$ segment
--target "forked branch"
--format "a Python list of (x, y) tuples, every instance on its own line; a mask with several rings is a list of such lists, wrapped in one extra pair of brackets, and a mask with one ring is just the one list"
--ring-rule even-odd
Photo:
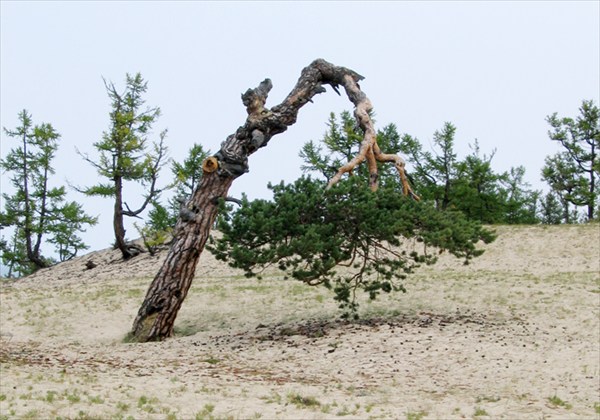
[(326, 91), (324, 85), (329, 85), (339, 94), (338, 86), (343, 87), (349, 99), (355, 106), (354, 115), (364, 134), (358, 154), (349, 162), (341, 167), (336, 174), (328, 183), (329, 188), (338, 182), (344, 174), (350, 172), (366, 160), (369, 170), (369, 185), (372, 190), (378, 189), (378, 177), (377, 162), (394, 164), (399, 174), (403, 187), (403, 193), (417, 200), (420, 199), (412, 190), (405, 172), (405, 162), (400, 156), (382, 153), (377, 143), (377, 135), (370, 114), (373, 106), (358, 84), (364, 77), (349, 69), (333, 65), (322, 59), (317, 59), (304, 69), (296, 85), (282, 103), (270, 109), (265, 107), (268, 95), (272, 87), (271, 79), (266, 79), (256, 88), (247, 90), (242, 96), (242, 101), (247, 110), (248, 116), (245, 124), (226, 139), (218, 153), (205, 161), (204, 168), (206, 172), (219, 171), (219, 175), (237, 177), (248, 171), (247, 157), (259, 148), (266, 146), (272, 137), (284, 131), (296, 121), (299, 110), (316, 95)]

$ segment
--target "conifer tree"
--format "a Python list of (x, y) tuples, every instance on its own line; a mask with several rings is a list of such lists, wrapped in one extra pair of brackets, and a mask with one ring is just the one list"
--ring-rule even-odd
[(358, 292), (365, 292), (372, 299), (382, 292), (404, 291), (403, 280), (421, 265), (434, 263), (442, 250), (468, 261), (484, 252), (475, 246), (479, 240), (490, 242), (495, 236), (476, 222), (469, 221), (459, 212), (439, 212), (428, 203), (407, 199), (401, 192), (389, 187), (382, 187), (374, 192), (369, 190), (364, 178), (352, 177), (327, 190), (325, 182), (303, 177), (294, 183), (270, 186), (274, 194), (273, 200), (244, 201), (240, 209), (221, 219), (218, 227), (222, 234), (208, 247), (220, 260), (228, 261), (231, 266), (245, 270), (247, 276), (255, 276), (269, 266), (277, 267), (289, 276), (312, 286), (321, 285), (332, 289), (346, 316), (356, 316)]
[[(542, 176), (551, 186), (558, 193), (568, 202), (576, 206), (582, 206), (586, 207), (587, 220), (594, 220), (598, 198), (598, 180), (600, 176), (600, 110), (594, 102), (584, 100), (580, 108), (580, 115), (574, 119), (569, 117), (559, 118), (556, 112), (546, 118), (551, 127), (549, 134), (550, 139), (560, 143), (564, 151), (548, 159), (542, 171)], [(565, 169), (560, 171), (559, 166)]]
[[(160, 115), (160, 108), (144, 108), (145, 101), (143, 97), (147, 90), (147, 83), (138, 72), (134, 77), (127, 73), (125, 91), (119, 92), (113, 83), (105, 82), (106, 90), (111, 101), (110, 124), (109, 130), (103, 133), (102, 140), (93, 144), (99, 153), (99, 158), (95, 161), (86, 154), (81, 154), (85, 160), (97, 169), (99, 175), (107, 181), (79, 190), (87, 195), (105, 197), (114, 199), (113, 227), (115, 236), (115, 245), (121, 252), (125, 260), (138, 254), (140, 250), (136, 245), (127, 242), (125, 235), (124, 217), (138, 217), (161, 192), (157, 185), (159, 173), (165, 162), (167, 151), (164, 141), (166, 134), (166, 130), (159, 133), (159, 140), (149, 145), (148, 138), (153, 125)], [(125, 184), (129, 182), (140, 184), (144, 189), (144, 196), (142, 202), (137, 208), (129, 206), (124, 195)]]
[(12, 130), (4, 129), (6, 136), (19, 141), (19, 145), (9, 151), (5, 158), (0, 161), (0, 168), (10, 174), (10, 180), (14, 190), (14, 194), (2, 193), (6, 205), (0, 215), (0, 226), (14, 228), (10, 240), (3, 240), (0, 244), (3, 262), (9, 267), (9, 275), (26, 275), (40, 268), (47, 267), (54, 262), (52, 258), (43, 255), (42, 245), (46, 242), (54, 244), (60, 261), (72, 258), (78, 251), (88, 248), (77, 234), (84, 230), (84, 226), (96, 224), (96, 219), (86, 214), (77, 202), (66, 202), (66, 191), (64, 186), (52, 186), (51, 177), (55, 172), (52, 164), (58, 145), (60, 134), (49, 124), (34, 125), (31, 115), (24, 109), (19, 115), (20, 126)]

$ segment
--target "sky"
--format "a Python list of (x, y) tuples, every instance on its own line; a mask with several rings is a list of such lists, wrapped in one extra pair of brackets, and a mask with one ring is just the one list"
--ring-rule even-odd
[[(539, 176), (545, 157), (560, 150), (548, 137), (547, 115), (576, 116), (583, 99), (600, 100), (600, 1), (262, 1), (92, 1), (0, 1), (0, 126), (10, 129), (17, 127), (19, 111), (27, 108), (36, 124), (50, 122), (61, 135), (60, 147), (54, 162), (56, 185), (90, 186), (99, 180), (95, 170), (76, 153), (76, 149), (97, 157), (93, 145), (109, 127), (110, 102), (102, 78), (123, 87), (126, 74), (140, 72), (148, 82), (147, 105), (160, 107), (162, 114), (149, 139), (158, 139), (159, 132), (168, 128), (167, 144), (172, 158), (181, 162), (194, 142), (216, 153), (222, 141), (244, 123), (246, 114), (239, 95), (269, 76), (274, 84), (266, 107), (277, 105), (293, 87), (302, 69), (318, 57), (354, 70), (366, 78), (360, 85), (375, 107), (377, 128), (394, 122), (400, 132), (417, 137), (427, 150), (432, 145), (433, 133), (449, 121), (457, 127), (455, 142), (459, 157), (468, 154), (476, 138), (483, 153), (496, 152), (492, 165), (498, 173), (523, 164), (528, 182), (536, 189), (546, 188)], [(237, 198), (244, 192), (250, 199), (270, 197), (267, 183), (290, 182), (301, 176), (299, 150), (306, 141), (322, 139), (329, 113), (352, 109), (348, 99), (329, 90), (301, 109), (297, 123), (250, 157), (250, 172), (235, 181), (229, 195)], [(69, 199), (81, 202), (88, 213), (99, 216), (99, 224), (82, 235), (92, 250), (106, 248), (113, 242), (111, 200), (86, 197), (69, 189)], [(16, 143), (2, 132), (0, 156), (4, 157)], [(128, 202), (132, 208), (141, 200), (138, 190), (130, 189)], [(1, 191), (10, 193), (9, 174), (1, 173)], [(127, 225), (129, 239), (137, 236), (130, 220)], [(162, 184), (171, 182), (169, 171), (163, 172)]]

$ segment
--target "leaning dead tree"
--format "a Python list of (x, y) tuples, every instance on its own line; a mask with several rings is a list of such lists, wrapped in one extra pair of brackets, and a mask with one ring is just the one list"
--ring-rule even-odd
[(350, 69), (336, 66), (321, 59), (317, 59), (304, 69), (296, 85), (283, 102), (269, 109), (264, 106), (273, 83), (267, 78), (256, 88), (247, 90), (242, 96), (242, 101), (247, 110), (248, 116), (244, 125), (240, 127), (223, 142), (220, 150), (213, 156), (206, 159), (203, 164), (204, 176), (180, 216), (175, 229), (173, 242), (164, 263), (152, 282), (135, 319), (131, 333), (132, 340), (141, 342), (162, 340), (172, 335), (175, 319), (191, 285), (200, 255), (204, 248), (219, 208), (220, 199), (226, 198), (229, 189), (235, 179), (248, 171), (248, 156), (260, 148), (266, 146), (272, 137), (285, 131), (296, 122), (298, 111), (316, 95), (326, 91), (324, 85), (329, 85), (339, 94), (339, 86), (343, 87), (349, 99), (355, 106), (354, 116), (365, 134), (359, 152), (356, 157), (340, 168), (329, 184), (329, 188), (339, 181), (343, 175), (350, 172), (366, 160), (369, 171), (369, 185), (372, 190), (376, 190), (378, 185), (377, 162), (388, 162), (394, 164), (399, 174), (405, 195), (418, 199), (410, 187), (405, 172), (403, 159), (396, 155), (382, 153), (377, 143), (375, 128), (370, 116), (372, 105), (357, 83), (364, 78)]

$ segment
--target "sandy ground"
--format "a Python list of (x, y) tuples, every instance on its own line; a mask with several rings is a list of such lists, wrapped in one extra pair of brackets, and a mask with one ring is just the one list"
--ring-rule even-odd
[[(271, 272), (262, 280), (248, 279), (204, 253), (194, 284), (177, 320), (175, 337), (162, 343), (128, 344), (123, 342), (148, 285), (164, 257), (144, 255), (124, 264), (116, 251), (95, 252), (18, 281), (2, 281), (0, 291), (0, 418), (131, 418), (136, 419), (283, 418), (314, 419), (334, 418), (455, 419), (468, 418), (545, 419), (600, 419), (600, 226), (498, 227), (499, 239), (486, 247), (486, 253), (468, 266), (446, 256), (436, 266), (424, 268), (405, 283), (409, 293), (384, 296), (373, 302), (361, 302), (361, 321), (344, 322), (328, 290), (309, 287)], [(99, 265), (93, 270), (84, 270), (88, 259)]]

